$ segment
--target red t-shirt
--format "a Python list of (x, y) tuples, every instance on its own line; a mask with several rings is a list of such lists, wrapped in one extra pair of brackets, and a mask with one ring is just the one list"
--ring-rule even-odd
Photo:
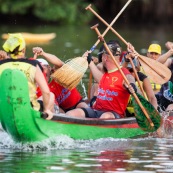
[(82, 98), (82, 97), (76, 88), (75, 88), (71, 90), (67, 90), (69, 89), (65, 88), (53, 80), (49, 83), (49, 85), (50, 91), (54, 93), (55, 97), (55, 99), (58, 103), (61, 108), (65, 110), (69, 109), (75, 106), (76, 106), (76, 105)]
[[(97, 110), (108, 111), (113, 111), (117, 113), (122, 117), (124, 117), (124, 115), (128, 102), (130, 94), (128, 92), (123, 86), (123, 80), (124, 80), (119, 70), (116, 71), (111, 73), (107, 73), (107, 71), (103, 76), (99, 84), (98, 92), (98, 96), (97, 97), (96, 102), (93, 107), (93, 108)], [(131, 73), (125, 68), (121, 68), (125, 75)]]

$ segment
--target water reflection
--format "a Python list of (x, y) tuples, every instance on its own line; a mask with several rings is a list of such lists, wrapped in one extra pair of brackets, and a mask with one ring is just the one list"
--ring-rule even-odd
[[(105, 139), (101, 139), (93, 141), (72, 141), (72, 149), (63, 149), (55, 148), (50, 150), (38, 151), (24, 151), (12, 149), (0, 149), (0, 166), (2, 172), (112, 172), (110, 171), (117, 172), (171, 172), (173, 169), (173, 140), (163, 139), (155, 139), (148, 138), (144, 139), (123, 140)], [(73, 145), (75, 142), (75, 146)]]

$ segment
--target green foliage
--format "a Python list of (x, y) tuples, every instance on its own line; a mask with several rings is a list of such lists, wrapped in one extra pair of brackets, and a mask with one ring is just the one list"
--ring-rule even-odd
[(19, 0), (5, 0), (7, 1), (2, 1), (1, 3), (0, 12), (4, 14), (26, 14), (29, 7), (30, 8), (33, 4), (34, 2), (35, 4), (34, 0), (27, 0), (23, 1)]
[(65, 1), (59, 0), (24, 0), (26, 1), (20, 0), (9, 0), (3, 1), (1, 0), (0, 13), (4, 14), (8, 14), (14, 15), (19, 14), (21, 15), (30, 14), (44, 21), (52, 22), (56, 22), (66, 24), (79, 24), (84, 23), (90, 20), (93, 15), (85, 10), (85, 7), (89, 4), (80, 0), (75, 0), (77, 1), (71, 0), (63, 0)]
[[(81, 0), (76, 1), (74, 2), (70, 2), (70, 0), (66, 1), (51, 1), (48, 5), (48, 0), (46, 0), (41, 3), (41, 5), (37, 0), (37, 4), (35, 4), (34, 12), (35, 16), (36, 16), (44, 20), (51, 21), (58, 21), (62, 23), (68, 23), (70, 24), (75, 23), (79, 23), (88, 21), (91, 17), (91, 15), (85, 15), (88, 13), (85, 11), (85, 7), (88, 5), (85, 3), (81, 2)], [(84, 11), (86, 12), (84, 14), (83, 10)], [(83, 11), (81, 11), (82, 9)]]

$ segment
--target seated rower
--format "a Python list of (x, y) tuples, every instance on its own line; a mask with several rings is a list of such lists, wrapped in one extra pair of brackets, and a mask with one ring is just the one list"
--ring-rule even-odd
[[(57, 57), (56, 56), (49, 53), (44, 52), (42, 48), (40, 47), (34, 47), (33, 49), (33, 53), (43, 57), (44, 59), (36, 59), (41, 62), (42, 62), (43, 67), (45, 76), (46, 76), (49, 87), (51, 92), (54, 94), (55, 98), (55, 102), (59, 105), (60, 111), (62, 113), (69, 111), (69, 110), (81, 107), (88, 107), (88, 106), (83, 99), (77, 88), (70, 90), (62, 86), (53, 79), (51, 79), (51, 73), (52, 73), (58, 68), (62, 67), (62, 66), (64, 63)], [(55, 66), (51, 67), (50, 66), (47, 61), (48, 61)]]
[[(52, 117), (52, 112), (54, 111), (53, 104), (53, 99), (51, 99), (51, 94), (48, 86), (41, 70), (40, 69), (40, 65), (38, 61), (34, 60), (30, 60), (25, 58), (25, 52), (26, 48), (25, 41), (21, 33), (17, 33), (15, 34), (9, 34), (8, 38), (3, 45), (3, 49), (9, 54), (9, 58), (0, 61), (0, 74), (6, 69), (8, 68), (13, 69), (17, 69), (23, 72), (25, 75), (28, 81), (29, 91), (30, 101), (33, 108), (38, 111), (44, 112), (48, 114), (48, 118), (46, 119), (51, 119)], [(43, 96), (42, 100), (38, 100), (36, 94), (36, 88), (37, 84), (40, 88)]]
[[(126, 54), (122, 60), (122, 63), (123, 67), (127, 68), (134, 77), (137, 82), (137, 79), (134, 71), (131, 64), (130, 63), (129, 58), (133, 59), (133, 63), (137, 72), (137, 73), (139, 80), (141, 86), (142, 83), (142, 88), (144, 91), (145, 97), (147, 97), (148, 101), (153, 105), (155, 109), (158, 109), (157, 99), (156, 98), (150, 82), (150, 81), (146, 75), (141, 72), (140, 73), (140, 68), (139, 61), (136, 59), (132, 57), (136, 57), (135, 56), (134, 54)], [(131, 103), (129, 99), (129, 106), (128, 104), (127, 111), (127, 116), (129, 115), (129, 111), (131, 114), (134, 112), (132, 106), (130, 104)], [(139, 84), (136, 82), (138, 86), (139, 86)]]
[[(126, 68), (121, 67), (121, 69), (125, 75), (130, 84), (128, 87), (124, 80), (124, 79), (117, 67), (115, 63), (104, 47), (102, 55), (102, 61), (103, 67), (107, 70), (104, 74), (98, 69), (92, 60), (90, 53), (87, 58), (88, 62), (94, 78), (99, 84), (98, 90), (98, 94), (95, 103), (92, 108), (80, 108), (72, 110), (67, 112), (66, 115), (79, 117), (86, 118), (96, 118), (111, 119), (124, 118), (125, 116), (125, 112), (128, 102), (131, 93), (137, 92), (137, 88), (135, 84), (135, 80), (134, 78)], [(120, 59), (121, 51), (120, 53), (121, 48), (115, 44), (109, 43), (108, 42), (108, 46), (118, 64), (120, 64), (119, 59)], [(131, 45), (129, 43), (128, 46), (130, 50)]]

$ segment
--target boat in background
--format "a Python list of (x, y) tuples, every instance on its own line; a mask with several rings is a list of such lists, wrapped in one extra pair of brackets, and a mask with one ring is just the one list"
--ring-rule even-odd
[[(26, 44), (38, 43), (42, 43), (42, 44), (50, 42), (50, 41), (56, 37), (56, 33), (49, 33), (39, 34), (31, 33), (21, 32), (21, 33), (23, 36), (26, 42)], [(2, 38), (5, 39), (9, 38), (8, 37), (8, 34), (2, 34)]]

